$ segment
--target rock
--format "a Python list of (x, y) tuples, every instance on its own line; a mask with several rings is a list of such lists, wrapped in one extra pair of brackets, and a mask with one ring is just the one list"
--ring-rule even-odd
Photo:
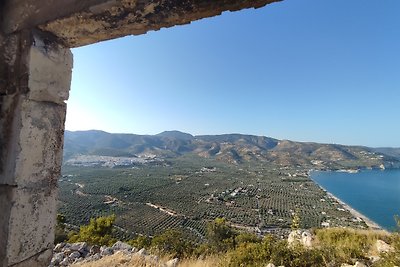
[(371, 263), (374, 263), (380, 260), (381, 258), (382, 257), (372, 255), (367, 257), (370, 259)]
[(312, 242), (314, 238), (314, 237), (310, 231), (306, 230), (301, 234), (301, 242), (303, 246), (307, 248), (311, 248), (312, 246)]
[(154, 255), (151, 256), (152, 261), (154, 261), (156, 263), (160, 262), (159, 261), (159, 257)]
[(173, 258), (175, 259), (172, 259), (166, 262), (165, 265), (167, 267), (176, 267), (178, 265), (179, 259), (177, 258)]
[(139, 250), (136, 254), (140, 256), (144, 256), (148, 255), (147, 250), (146, 252), (145, 248), (143, 248)]
[(63, 261), (64, 257), (64, 253), (60, 252), (55, 254), (54, 254), (52, 258), (51, 263), (53, 265), (58, 265), (59, 263)]
[(82, 253), (83, 253), (87, 251), (88, 251), (88, 246), (86, 242), (77, 242), (79, 243), (74, 243), (68, 248), (73, 251), (78, 251)]
[(98, 253), (100, 253), (100, 247), (98, 245), (94, 245), (90, 247), (89, 251), (90, 255), (94, 255)]
[(67, 257), (62, 260), (64, 261), (61, 261), (59, 265), (62, 266), (66, 266), (70, 265), (71, 262), (70, 261)]
[(394, 250), (394, 248), (385, 242), (381, 240), (377, 240), (376, 243), (376, 248), (379, 254), (380, 253), (386, 253), (393, 252)]
[(100, 254), (101, 256), (105, 256), (112, 255), (114, 252), (112, 248), (107, 247), (105, 248), (102, 250), (101, 250)]
[(65, 245), (65, 244), (63, 241), (62, 243), (58, 243), (54, 248), (53, 251), (56, 252), (61, 252)]
[(360, 262), (357, 261), (354, 266), (355, 267), (367, 267), (364, 263)]
[(313, 236), (310, 231), (306, 230), (302, 231), (303, 230), (293, 230), (289, 235), (287, 240), (290, 247), (291, 246), (299, 244), (300, 244), (307, 248), (311, 248), (312, 246)]
[(97, 253), (93, 255), (86, 258), (85, 261), (87, 262), (99, 260), (101, 257), (100, 253)]
[(129, 244), (119, 241), (118, 241), (111, 247), (114, 251), (127, 250), (125, 251), (130, 251), (132, 250), (132, 246), (129, 245)]
[(296, 245), (294, 244), (299, 244), (301, 239), (301, 231), (299, 230), (294, 230), (292, 231), (291, 231), (288, 237), (287, 241), (289, 246)]
[(70, 254), (68, 258), (72, 260), (73, 260), (77, 259), (81, 257), (81, 255), (78, 251), (74, 251), (74, 252)]
[(64, 248), (62, 251), (63, 254), (64, 252), (64, 255), (68, 256), (69, 255), (74, 252), (74, 251), (69, 248)]
[(273, 263), (269, 263), (265, 266), (268, 267), (275, 267), (275, 266)]
[(361, 262), (357, 261), (354, 265), (347, 264), (345, 263), (340, 266), (342, 267), (367, 267), (366, 265)]

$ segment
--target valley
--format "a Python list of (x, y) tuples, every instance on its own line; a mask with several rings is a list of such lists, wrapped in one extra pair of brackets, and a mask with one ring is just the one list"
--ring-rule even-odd
[(311, 228), (345, 226), (356, 228), (368, 228), (363, 218), (355, 216), (337, 200), (313, 182), (308, 175), (309, 169), (355, 171), (361, 168), (383, 168), (396, 166), (399, 162), (398, 158), (376, 152), (369, 148), (286, 141), (282, 141), (270, 138), (245, 135), (231, 135), (194, 137), (180, 132), (165, 132), (156, 136), (145, 136), (112, 134), (96, 131), (88, 132), (66, 132), (65, 143), (65, 158), (62, 177), (59, 182), (60, 191), (59, 212), (66, 216), (68, 224), (80, 225), (88, 222), (90, 218), (113, 214), (117, 216), (116, 224), (122, 238), (131, 238), (137, 235), (155, 236), (169, 229), (181, 230), (189, 239), (201, 242), (205, 236), (206, 224), (218, 217), (224, 217), (231, 226), (259, 234), (274, 233), (278, 235), (286, 235), (290, 229), (295, 214), (301, 218), (300, 223), (301, 228)]

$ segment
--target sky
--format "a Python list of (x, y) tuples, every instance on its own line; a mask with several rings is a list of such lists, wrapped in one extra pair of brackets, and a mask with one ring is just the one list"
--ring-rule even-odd
[(166, 130), (178, 130), (196, 135), (207, 134), (241, 133), (268, 136), (280, 139), (354, 145), (400, 147), (400, 0), (340, 0), (332, 1), (310, 0), (286, 0), (258, 9), (249, 9), (236, 12), (226, 12), (219, 16), (193, 22), (189, 25), (179, 26), (153, 31), (143, 35), (126, 37), (73, 49), (74, 65), (70, 97), (67, 103), (66, 130), (97, 129), (115, 133), (156, 134)]

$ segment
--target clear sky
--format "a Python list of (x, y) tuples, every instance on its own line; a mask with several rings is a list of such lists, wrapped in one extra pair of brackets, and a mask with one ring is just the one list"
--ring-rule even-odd
[(260, 9), (252, 9), (235, 12), (227, 12), (220, 16), (193, 22), (189, 25), (173, 27), (139, 36), (132, 36), (74, 49), (74, 66), (72, 84), (68, 106), (66, 128), (70, 130), (98, 129), (116, 133), (156, 134), (165, 130), (179, 130), (193, 134), (241, 133), (270, 136), (281, 139), (374, 146), (391, 146), (400, 147), (400, 0), (338, 0), (332, 1), (310, 0), (286, 0)]

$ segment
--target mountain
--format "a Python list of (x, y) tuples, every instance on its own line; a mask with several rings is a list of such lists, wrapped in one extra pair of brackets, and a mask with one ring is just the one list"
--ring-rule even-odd
[(172, 138), (186, 140), (192, 140), (194, 137), (190, 134), (174, 130), (175, 131), (165, 131), (156, 135), (157, 136), (161, 137)]
[(382, 153), (396, 158), (400, 158), (400, 148), (393, 148), (387, 147), (384, 147), (380, 148), (374, 148), (373, 150), (378, 153)]
[(165, 158), (178, 157), (189, 154), (235, 164), (256, 162), (276, 165), (282, 167), (298, 167), (320, 169), (347, 169), (400, 167), (400, 150), (385, 148), (379, 149), (357, 146), (348, 146), (333, 144), (324, 144), (309, 142), (298, 142), (287, 140), (280, 140), (269, 137), (239, 134), (207, 135), (196, 136), (178, 131), (166, 131), (156, 135), (113, 134), (102, 131), (93, 130), (89, 131), (65, 132), (64, 147), (64, 160), (66, 164), (78, 156), (86, 155), (91, 157), (95, 156), (151, 158)]

